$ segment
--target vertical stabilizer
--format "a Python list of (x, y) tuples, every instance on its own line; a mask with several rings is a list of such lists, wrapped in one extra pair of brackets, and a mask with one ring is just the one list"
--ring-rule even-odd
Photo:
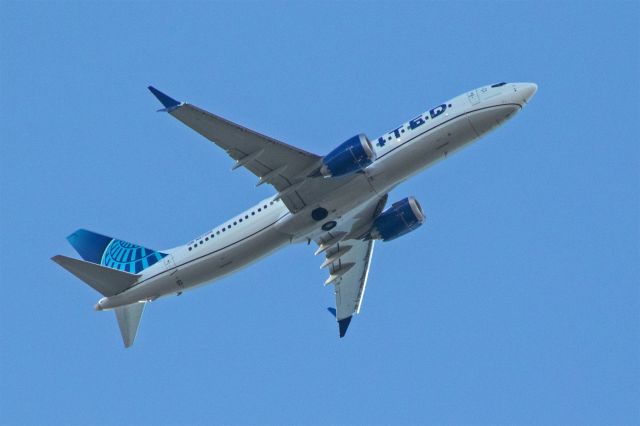
[(116, 308), (115, 309), (116, 316), (125, 348), (130, 347), (134, 342), (144, 308), (147, 303), (136, 303)]
[(90, 231), (84, 229), (80, 229), (67, 237), (68, 241), (76, 250), (84, 260), (107, 267), (131, 273), (137, 274), (164, 258), (167, 254), (138, 245), (106, 236)]

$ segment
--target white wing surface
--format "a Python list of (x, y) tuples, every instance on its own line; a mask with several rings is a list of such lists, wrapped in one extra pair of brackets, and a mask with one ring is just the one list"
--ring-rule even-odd
[(305, 201), (298, 191), (309, 174), (320, 166), (321, 157), (289, 145), (246, 128), (187, 103), (181, 103), (149, 85), (149, 89), (165, 107), (163, 111), (167, 112), (226, 151), (236, 162), (233, 168), (244, 167), (254, 174), (259, 178), (257, 185), (268, 183), (275, 187), (286, 206), (293, 212), (300, 210), (306, 205)]
[[(353, 315), (359, 313), (366, 286), (371, 258), (373, 253), (374, 241), (346, 240), (335, 245), (335, 249), (327, 254), (327, 258), (330, 275), (325, 284), (333, 284), (335, 289), (336, 308), (330, 310), (336, 317), (339, 327), (340, 337), (344, 337)], [(347, 251), (334, 261), (331, 261), (332, 256)]]
[(328, 268), (329, 276), (324, 285), (334, 285), (336, 305), (335, 309), (331, 308), (328, 310), (335, 315), (338, 324), (340, 337), (344, 337), (353, 315), (359, 313), (365, 291), (375, 240), (364, 239), (364, 232), (370, 228), (374, 218), (382, 211), (387, 199), (387, 195), (370, 203), (358, 214), (340, 229), (326, 233), (315, 241), (319, 244), (318, 252), (324, 252), (325, 260), (321, 266), (323, 268)]

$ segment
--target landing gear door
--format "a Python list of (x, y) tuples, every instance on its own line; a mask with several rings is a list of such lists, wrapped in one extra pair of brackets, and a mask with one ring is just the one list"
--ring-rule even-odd
[(468, 100), (472, 106), (475, 105), (480, 102), (480, 100), (478, 94), (476, 90), (474, 90), (467, 93)]

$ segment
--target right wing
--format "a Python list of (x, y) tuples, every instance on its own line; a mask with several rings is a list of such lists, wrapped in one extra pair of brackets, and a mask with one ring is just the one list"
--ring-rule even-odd
[(163, 111), (167, 112), (226, 151), (236, 162), (233, 168), (244, 167), (260, 178), (257, 185), (268, 183), (274, 186), (279, 193), (281, 198), (290, 211), (295, 212), (303, 208), (308, 202), (300, 191), (301, 186), (309, 180), (308, 176), (321, 166), (321, 157), (289, 145), (239, 125), (187, 103), (179, 102), (149, 85), (149, 89), (165, 107)]

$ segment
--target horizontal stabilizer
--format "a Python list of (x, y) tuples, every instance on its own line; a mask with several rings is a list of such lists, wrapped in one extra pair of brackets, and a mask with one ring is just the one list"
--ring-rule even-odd
[(70, 272), (106, 297), (112, 296), (121, 292), (127, 289), (138, 280), (139, 275), (132, 274), (93, 263), (60, 255), (56, 255), (51, 259)]
[(115, 310), (116, 316), (122, 337), (125, 348), (130, 347), (134, 342), (144, 308), (147, 303), (134, 303), (134, 304), (118, 307)]

